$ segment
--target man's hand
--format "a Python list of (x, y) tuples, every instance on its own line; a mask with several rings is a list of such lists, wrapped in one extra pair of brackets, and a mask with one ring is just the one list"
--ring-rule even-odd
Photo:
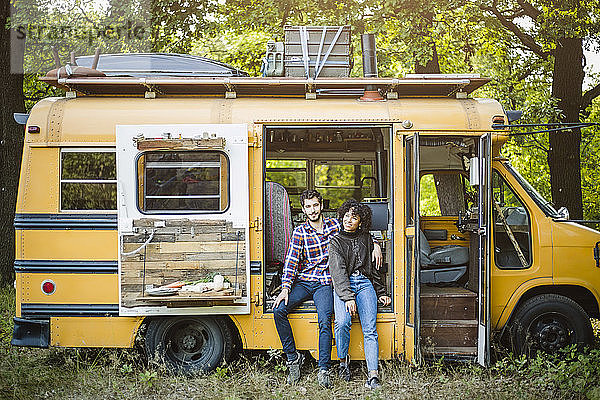
[(391, 302), (391, 298), (388, 296), (380, 296), (379, 298), (379, 302), (381, 302), (383, 306), (386, 306), (390, 304)]
[(280, 293), (275, 300), (273, 307), (274, 308), (276, 308), (283, 300), (285, 305), (289, 304), (288, 303), (289, 289), (285, 288), (283, 288)]
[(381, 266), (383, 261), (383, 257), (380, 245), (378, 243), (374, 243), (374, 248), (372, 254), (372, 260), (375, 264), (376, 269), (379, 270)]
[(355, 300), (350, 300), (345, 302), (345, 307), (347, 312), (350, 313), (351, 316), (353, 316), (356, 314), (357, 310), (357, 308)]

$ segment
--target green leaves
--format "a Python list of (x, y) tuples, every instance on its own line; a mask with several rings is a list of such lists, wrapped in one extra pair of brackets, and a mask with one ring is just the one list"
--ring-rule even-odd
[(248, 72), (254, 76), (259, 76), (262, 63), (262, 59), (265, 55), (266, 43), (270, 39), (270, 35), (262, 31), (251, 31), (243, 33), (238, 33), (232, 30), (228, 30), (212, 35), (203, 36), (192, 43), (191, 54), (197, 55), (221, 61)]

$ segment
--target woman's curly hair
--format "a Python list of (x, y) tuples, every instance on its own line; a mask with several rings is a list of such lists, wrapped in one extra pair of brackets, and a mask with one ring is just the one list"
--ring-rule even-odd
[(343, 218), (346, 213), (350, 211), (354, 215), (358, 216), (360, 220), (358, 231), (363, 233), (365, 232), (369, 232), (371, 227), (372, 213), (371, 209), (366, 205), (360, 203), (354, 199), (349, 199), (342, 204), (339, 208), (337, 212), (338, 220), (343, 227)]

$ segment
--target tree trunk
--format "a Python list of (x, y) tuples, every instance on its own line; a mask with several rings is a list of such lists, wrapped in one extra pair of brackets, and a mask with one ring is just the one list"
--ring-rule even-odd
[[(550, 132), (549, 137), (549, 146), (548, 161), (550, 173), (552, 199), (557, 208), (564, 206), (568, 208), (571, 219), (583, 219), (583, 212), (581, 182), (580, 151), (581, 132), (579, 128), (568, 131)], [(558, 105), (562, 112), (561, 122), (579, 122), (579, 114), (582, 97), (582, 86), (584, 77), (582, 40), (577, 38), (560, 39), (554, 54), (555, 59), (553, 73), (552, 95), (559, 100)]]
[[(10, 283), (14, 280), (13, 266), (15, 249), (14, 244), (15, 235), (13, 225), (23, 141), (23, 128), (14, 121), (13, 112), (24, 112), (23, 78), (22, 71), (11, 73), (11, 31), (5, 28), (7, 19), (10, 14), (10, 2), (6, 1), (1, 5), (0, 30), (0, 84), (3, 95), (0, 100), (1, 117), (0, 150), (0, 207), (0, 286)], [(23, 63), (23, 47), (18, 45), (12, 48), (13, 61)]]
[(424, 65), (417, 61), (415, 64), (415, 73), (420, 74), (440, 74), (440, 69), (438, 56), (436, 47), (435, 42), (431, 43), (432, 51), (432, 58)]
[(456, 216), (461, 211), (465, 211), (465, 206), (464, 189), (460, 175), (452, 173), (439, 173), (434, 175), (434, 177), (440, 210), (442, 216)]

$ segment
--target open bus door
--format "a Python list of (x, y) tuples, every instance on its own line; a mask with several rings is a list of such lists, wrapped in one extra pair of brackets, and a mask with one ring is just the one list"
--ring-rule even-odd
[(478, 273), (479, 277), (478, 298), (478, 315), (477, 362), (483, 366), (488, 366), (490, 359), (490, 338), (491, 332), (490, 319), (490, 223), (491, 191), (491, 135), (488, 132), (480, 137), (479, 142), (479, 165), (477, 166), (479, 178), (478, 209), (478, 228), (479, 242)]
[(404, 323), (405, 339), (405, 356), (407, 361), (419, 363), (422, 356), (420, 348), (420, 282), (419, 219), (419, 133), (404, 136), (404, 143), (405, 164), (398, 163), (399, 167), (404, 167), (405, 175), (405, 217), (406, 225), (404, 230), (405, 260), (405, 319)]
[(245, 124), (174, 124), (170, 125), (120, 125), (116, 127), (119, 254), (119, 315), (192, 315), (249, 313), (249, 251), (248, 240), (249, 218), (248, 169), (248, 130)]

